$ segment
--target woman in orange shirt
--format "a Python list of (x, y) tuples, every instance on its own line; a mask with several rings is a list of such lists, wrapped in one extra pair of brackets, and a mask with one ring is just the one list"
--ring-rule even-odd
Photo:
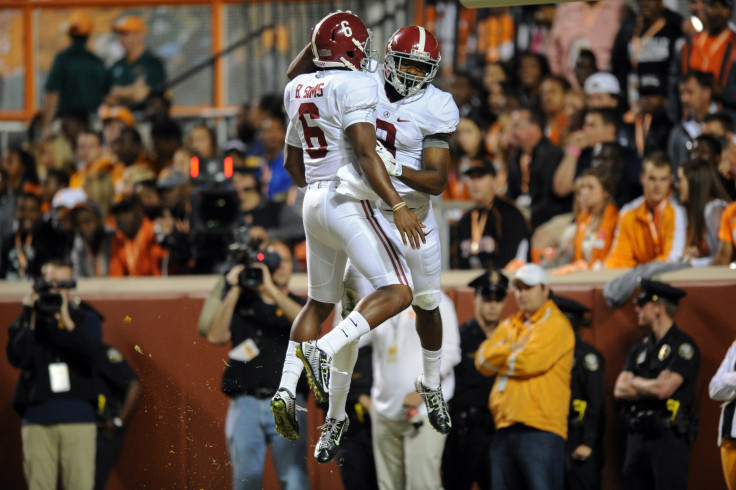
[(577, 183), (577, 204), (579, 208), (576, 214), (575, 227), (575, 233), (571, 243), (572, 249), (572, 262), (568, 265), (555, 269), (554, 274), (563, 274), (581, 270), (596, 269), (601, 268), (611, 248), (615, 232), (618, 216), (618, 210), (613, 202), (615, 187), (614, 179), (610, 174), (598, 168), (591, 168), (584, 171)]

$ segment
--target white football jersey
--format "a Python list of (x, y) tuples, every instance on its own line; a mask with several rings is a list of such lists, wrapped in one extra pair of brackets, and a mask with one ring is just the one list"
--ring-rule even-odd
[[(423, 168), (422, 156), (424, 138), (430, 135), (454, 133), (459, 120), (459, 111), (451, 95), (430, 84), (416, 95), (404, 98), (396, 102), (390, 102), (385, 91), (385, 82), (382, 64), (372, 75), (379, 85), (379, 99), (376, 112), (377, 137), (402, 165), (418, 170)], [(392, 176), (392, 184), (405, 200), (413, 207), (428, 202), (429, 196), (412, 189), (397, 178)]]
[(357, 159), (351, 146), (345, 135), (345, 129), (356, 123), (367, 122), (375, 126), (375, 113), (379, 89), (377, 81), (367, 73), (341, 70), (328, 70), (296, 76), (285, 88), (284, 103), (289, 121), (286, 140), (289, 145), (302, 148), (304, 152), (304, 160), (307, 183), (325, 180), (338, 180), (337, 173), (340, 168), (347, 164), (357, 165)]

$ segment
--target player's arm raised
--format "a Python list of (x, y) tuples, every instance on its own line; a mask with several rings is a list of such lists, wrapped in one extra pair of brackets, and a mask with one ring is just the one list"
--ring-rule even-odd
[(313, 53), (311, 47), (311, 43), (308, 43), (291, 62), (287, 70), (287, 76), (289, 81), (299, 75), (316, 71), (316, 67), (313, 62)]
[[(368, 183), (381, 199), (393, 208), (402, 203), (402, 199), (391, 183), (390, 178), (381, 159), (376, 152), (376, 139), (375, 128), (371, 123), (360, 122), (350, 125), (346, 130), (346, 134), (358, 159), (360, 167)], [(405, 244), (409, 244), (414, 249), (418, 249), (421, 242), (426, 243), (423, 230), (424, 226), (414, 213), (405, 205), (396, 208), (394, 212), (394, 222)]]

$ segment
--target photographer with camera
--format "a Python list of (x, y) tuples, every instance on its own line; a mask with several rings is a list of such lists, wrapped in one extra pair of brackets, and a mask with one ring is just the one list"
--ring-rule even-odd
[(95, 408), (97, 397), (94, 380), (95, 368), (101, 348), (101, 320), (99, 314), (83, 302), (70, 299), (70, 290), (76, 286), (70, 265), (62, 261), (48, 261), (41, 268), (42, 277), (36, 280), (33, 291), (23, 299), (23, 311), (9, 328), (7, 353), (10, 364), (22, 370), (13, 401), (13, 406), (22, 419), (23, 466), (29, 489), (56, 488), (59, 468), (63, 487), (67, 489), (92, 490), (94, 481), (96, 437)]
[[(293, 267), (290, 249), (282, 242), (273, 242), (264, 250), (247, 251), (243, 259), (228, 272), (225, 279), (227, 291), (224, 295), (210, 295), (203, 309), (203, 315), (213, 308), (213, 303), (220, 302), (211, 320), (207, 322), (206, 339), (214, 345), (232, 344), (222, 382), (222, 391), (231, 398), (225, 426), (225, 434), (232, 466), (233, 489), (261, 488), (267, 445), (271, 445), (272, 456), (281, 487), (292, 490), (310, 487), (306, 467), (306, 443), (304, 439), (292, 442), (277, 436), (274, 421), (270, 411), (270, 400), (278, 388), (292, 322), (300, 312), (305, 301), (289, 291), (288, 286)], [(297, 404), (304, 406), (307, 387), (303, 384), (296, 395)], [(306, 424), (306, 411), (300, 411), (297, 418), (301, 424)]]

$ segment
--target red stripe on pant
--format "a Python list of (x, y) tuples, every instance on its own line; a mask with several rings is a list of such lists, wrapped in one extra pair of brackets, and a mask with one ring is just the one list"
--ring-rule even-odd
[(397, 252), (395, 250), (390, 240), (378, 222), (375, 218), (367, 201), (361, 201), (366, 217), (376, 233), (387, 252), (401, 284), (408, 285), (408, 281)]

